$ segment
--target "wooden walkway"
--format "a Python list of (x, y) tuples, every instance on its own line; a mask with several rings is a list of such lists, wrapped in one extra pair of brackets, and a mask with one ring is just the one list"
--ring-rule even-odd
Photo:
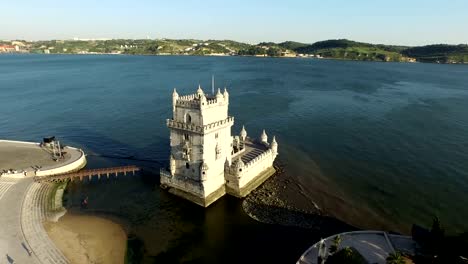
[(106, 176), (108, 179), (111, 175), (115, 175), (115, 177), (118, 177), (119, 173), (126, 175), (129, 173), (135, 174), (135, 172), (141, 169), (133, 165), (131, 166), (116, 167), (95, 169), (83, 170), (72, 173), (61, 174), (49, 176), (35, 176), (34, 179), (35, 182), (61, 182), (69, 180), (80, 179), (81, 182), (86, 176), (90, 181), (93, 176), (97, 176), (99, 180), (102, 176)]

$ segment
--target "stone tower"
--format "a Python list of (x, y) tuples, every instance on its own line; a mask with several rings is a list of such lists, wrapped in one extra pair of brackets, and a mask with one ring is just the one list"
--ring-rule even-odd
[(225, 88), (223, 93), (218, 89), (216, 94), (206, 95), (199, 85), (195, 94), (180, 96), (174, 88), (172, 97), (173, 109), (172, 118), (167, 120), (167, 125), (170, 130), (170, 144), (171, 150), (169, 168), (161, 168), (160, 173), (161, 177), (160, 181), (163, 188), (168, 188), (170, 192), (198, 204), (206, 207), (226, 193), (238, 197), (244, 197), (261, 184), (275, 172), (273, 163), (278, 153), (278, 144), (274, 136), (270, 145), (265, 129), (259, 139), (249, 138), (244, 125), (239, 135), (231, 136), (231, 128), (234, 123), (234, 118), (228, 115), (229, 95)]
[[(174, 88), (173, 95), (173, 118), (168, 120), (167, 125), (170, 130), (170, 145), (171, 149), (170, 160), (170, 172), (171, 180), (168, 184), (182, 187), (174, 191), (178, 194), (205, 206), (224, 194), (224, 167), (226, 160), (231, 161), (232, 140), (231, 133), (231, 128), (234, 123), (233, 117), (228, 116), (229, 95), (225, 89), (223, 94), (218, 88), (216, 95), (205, 95), (200, 85), (195, 94), (180, 97)], [(163, 176), (161, 182), (163, 183)]]

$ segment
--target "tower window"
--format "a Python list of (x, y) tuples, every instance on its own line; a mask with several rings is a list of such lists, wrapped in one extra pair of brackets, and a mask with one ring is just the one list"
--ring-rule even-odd
[(188, 134), (184, 134), (184, 140), (188, 141), (189, 139), (189, 135)]
[(215, 133), (215, 139), (218, 139), (218, 133)]
[(190, 124), (192, 120), (191, 121), (191, 117), (190, 114), (187, 113), (185, 118), (185, 122), (189, 124)]
[(187, 161), (186, 165), (186, 169), (189, 169), (190, 167), (190, 165)]

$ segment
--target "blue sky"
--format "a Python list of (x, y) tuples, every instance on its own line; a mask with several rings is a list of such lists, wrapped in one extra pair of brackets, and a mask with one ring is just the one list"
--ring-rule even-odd
[(78, 1), (32, 0), (12, 1), (2, 0), (0, 4), (0, 39), (26, 39), (30, 40), (47, 39), (93, 38), (178, 38), (215, 39), (229, 39), (252, 43), (267, 41), (279, 42), (289, 40), (311, 43), (319, 40), (343, 38), (374, 43), (417, 45), (439, 43), (468, 43), (468, 0), (413, 0), (331, 0), (327, 1), (301, 0), (277, 1), (254, 0), (222, 1), (206, 0), (202, 1), (188, 0), (151, 1), (147, 0), (84, 0)]

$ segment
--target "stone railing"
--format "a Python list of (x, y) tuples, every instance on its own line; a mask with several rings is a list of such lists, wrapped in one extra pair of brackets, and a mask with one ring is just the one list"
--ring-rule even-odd
[(247, 163), (246, 163), (244, 167), (247, 168), (253, 166), (260, 161), (261, 161), (267, 157), (271, 156), (273, 150), (269, 149), (263, 152)]
[(200, 104), (199, 100), (194, 100), (196, 99), (190, 100), (182, 100), (178, 99), (176, 103), (176, 106), (180, 107), (184, 107), (196, 109), (200, 109)]
[(228, 117), (228, 118), (208, 124), (203, 126), (199, 126), (178, 121), (176, 121), (172, 119), (167, 119), (167, 127), (172, 128), (186, 130), (196, 133), (200, 133), (201, 134), (206, 133), (218, 128), (219, 127), (225, 125), (229, 125), (233, 124), (234, 120), (234, 117)]
[(36, 171), (36, 176), (47, 176), (67, 173), (80, 170), (81, 169), (85, 166), (87, 162), (86, 157), (84, 153), (81, 149), (71, 148), (73, 147), (68, 147), (66, 148), (72, 149), (79, 152), (79, 156), (76, 160), (72, 161), (69, 163), (61, 166), (49, 168), (47, 169), (40, 169)]
[(203, 127), (192, 124), (190, 124), (173, 120), (174, 119), (167, 119), (167, 127), (171, 128), (187, 130), (192, 132), (199, 133), (203, 133)]

